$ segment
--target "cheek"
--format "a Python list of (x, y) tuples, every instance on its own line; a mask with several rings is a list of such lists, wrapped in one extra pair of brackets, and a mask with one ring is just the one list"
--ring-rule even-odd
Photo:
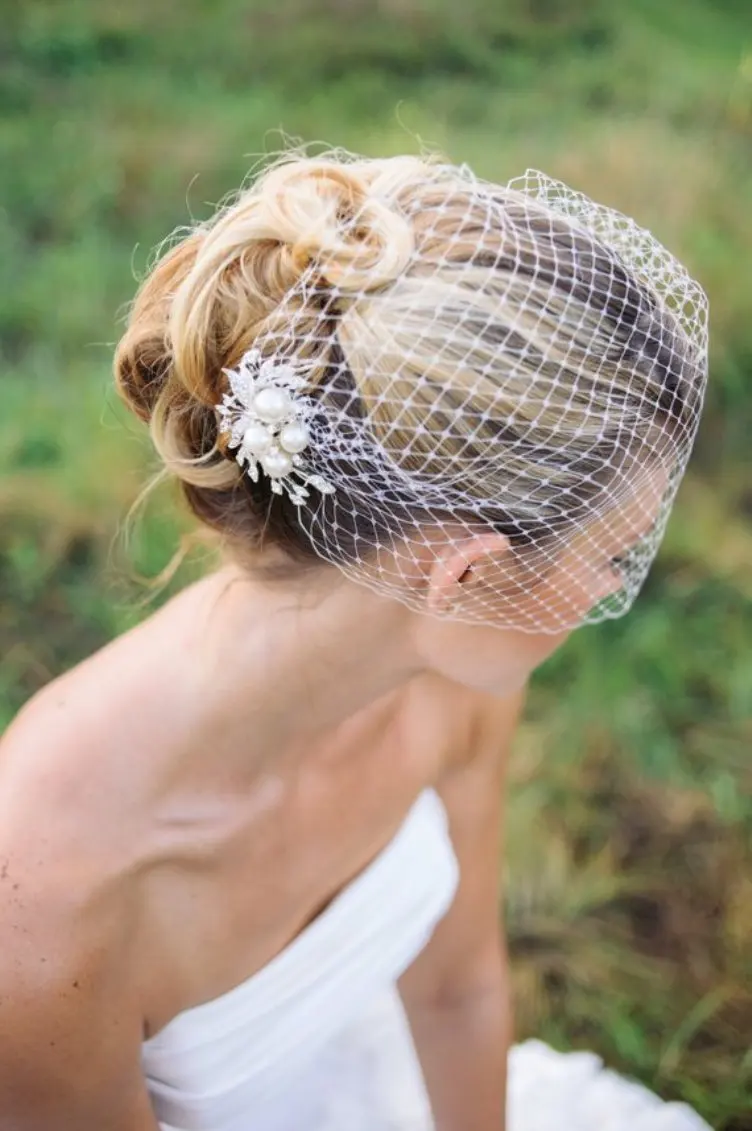
[(584, 620), (590, 611), (601, 601), (619, 591), (623, 585), (622, 578), (609, 562), (596, 566), (578, 557), (562, 561), (540, 584), (534, 592), (538, 607), (537, 618), (541, 628), (555, 631), (564, 624), (571, 630)]
[[(476, 570), (472, 585), (463, 592), (462, 610), (480, 623), (502, 625), (510, 631), (519, 631), (535, 644), (532, 649), (544, 659), (571, 630), (583, 622), (592, 608), (605, 598), (622, 588), (623, 581), (607, 558), (593, 554), (592, 545), (582, 550), (571, 546), (549, 560), (518, 563), (513, 570), (507, 566), (503, 571), (496, 563), (492, 574), (489, 568)], [(522, 650), (527, 654), (530, 647)]]

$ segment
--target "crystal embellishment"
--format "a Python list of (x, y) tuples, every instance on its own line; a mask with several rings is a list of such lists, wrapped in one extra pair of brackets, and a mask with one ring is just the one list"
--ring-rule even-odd
[(302, 506), (308, 501), (311, 487), (324, 495), (334, 494), (334, 487), (319, 475), (308, 472), (303, 454), (311, 444), (308, 423), (313, 406), (310, 398), (301, 394), (307, 383), (300, 363), (264, 357), (258, 349), (253, 348), (244, 354), (237, 369), (223, 369), (230, 386), (217, 410), (220, 433), (229, 435), (228, 447), (236, 450), (236, 460), (255, 484), (262, 473), (269, 478), (272, 492), (278, 495), (286, 494), (295, 505)]

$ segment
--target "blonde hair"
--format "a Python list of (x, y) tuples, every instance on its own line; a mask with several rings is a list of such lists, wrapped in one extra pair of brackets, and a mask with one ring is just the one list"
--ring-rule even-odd
[[(272, 494), (267, 478), (251, 483), (218, 436), (215, 408), (227, 387), (223, 369), (233, 367), (255, 343), (285, 341), (288, 355), (307, 360), (314, 396), (331, 397), (331, 372), (347, 373), (350, 413), (364, 419), (402, 469), (449, 480), (459, 451), (475, 495), (487, 501), (490, 520), (516, 544), (529, 544), (579, 518), (616, 473), (648, 451), (658, 455), (674, 435), (691, 434), (690, 418), (697, 414), (697, 376), (676, 318), (604, 242), (512, 189), (471, 181), (458, 169), (420, 157), (352, 160), (336, 152), (315, 158), (293, 152), (270, 167), (206, 224), (198, 225), (158, 261), (139, 291), (114, 362), (118, 387), (127, 404), (150, 425), (152, 438), (166, 469), (178, 478), (196, 515), (247, 557), (269, 542), (300, 563), (319, 559), (289, 499)], [(373, 515), (359, 525), (356, 508), (340, 507), (337, 543), (345, 560), (354, 561), (354, 552), (426, 520), (419, 507), (375, 531)], [(495, 443), (493, 462), (484, 454)]]

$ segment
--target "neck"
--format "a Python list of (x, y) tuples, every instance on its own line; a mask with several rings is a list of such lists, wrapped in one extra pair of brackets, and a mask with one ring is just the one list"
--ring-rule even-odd
[(402, 687), (421, 672), (421, 665), (411, 646), (412, 613), (396, 601), (377, 596), (368, 589), (329, 573), (322, 575), (321, 584), (304, 590), (264, 585), (233, 568), (217, 575), (210, 621), (204, 626), (203, 648), (210, 664), (209, 678), (218, 695), (215, 705), (224, 720), (232, 720), (231, 729), (244, 735), (246, 750), (250, 733), (277, 750), (336, 727), (360, 711)]

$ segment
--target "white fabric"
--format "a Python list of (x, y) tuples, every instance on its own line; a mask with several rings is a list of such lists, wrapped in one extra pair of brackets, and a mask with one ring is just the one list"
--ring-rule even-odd
[[(451, 904), (458, 876), (443, 808), (437, 795), (429, 790), (420, 796), (394, 840), (288, 948), (251, 978), (222, 997), (181, 1014), (143, 1045), (143, 1068), (158, 1118), (181, 1131), (298, 1131), (332, 1131), (343, 1124), (331, 1111), (347, 1101), (348, 1090), (367, 1100), (362, 1127), (391, 1128), (391, 1097), (375, 1083), (380, 1070), (374, 1062), (408, 1065), (409, 1042), (403, 1038), (404, 1058), (396, 1048), (369, 1048), (367, 1017), (393, 992), (394, 983), (427, 943), (434, 926)], [(405, 1071), (407, 1082), (412, 1081), (420, 1104), (419, 1075)], [(357, 1123), (346, 1122), (347, 1131), (356, 1131)]]
[(590, 1052), (559, 1053), (539, 1041), (531, 1040), (511, 1049), (509, 1061), (508, 1103), (508, 1131), (710, 1131), (708, 1125), (687, 1105), (680, 1103), (665, 1103), (643, 1086), (604, 1068), (599, 1057)]
[[(432, 790), (422, 794), (395, 839), (286, 950), (250, 979), (219, 998), (181, 1014), (143, 1045), (143, 1069), (162, 1131), (434, 1131), (429, 1103), (395, 982), (420, 951), (453, 899), (458, 875), (442, 804)], [(589, 1053), (559, 1054), (539, 1042), (530, 1041), (511, 1050), (508, 1131), (709, 1131), (703, 1121), (684, 1105), (662, 1103), (647, 1090), (602, 1069), (600, 1059)]]

